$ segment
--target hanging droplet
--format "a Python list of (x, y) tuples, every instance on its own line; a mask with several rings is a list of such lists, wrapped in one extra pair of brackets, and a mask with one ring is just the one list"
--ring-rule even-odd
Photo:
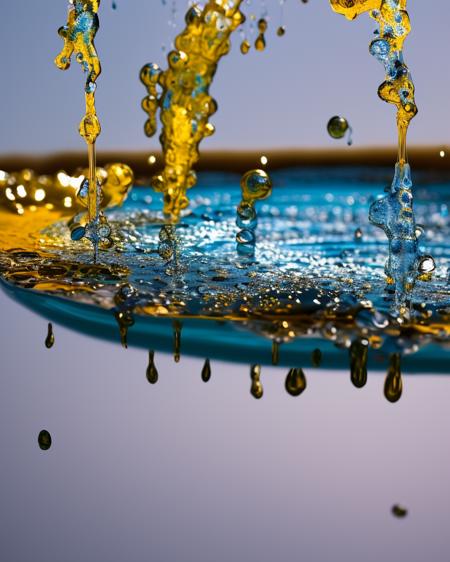
[(259, 51), (263, 51), (266, 47), (266, 43), (264, 33), (266, 32), (267, 28), (267, 20), (263, 18), (260, 18), (258, 22), (258, 26), (259, 34), (256, 40), (255, 41), (255, 49)]
[(322, 353), (320, 349), (317, 348), (313, 350), (311, 358), (312, 362), (312, 366), (315, 368), (319, 368), (321, 364), (322, 358)]
[(127, 342), (128, 334), (128, 330), (134, 323), (133, 314), (131, 310), (126, 310), (115, 312), (115, 318), (118, 324), (121, 343), (124, 348), (128, 348), (128, 340)]
[(397, 504), (392, 507), (391, 511), (394, 516), (398, 518), (405, 518), (408, 514), (408, 510), (405, 508)]
[(272, 343), (272, 354), (271, 358), (272, 360), (272, 365), (278, 365), (279, 359), (279, 347), (280, 343), (275, 340), (273, 340)]
[(347, 144), (350, 146), (352, 143), (352, 129), (346, 119), (342, 117), (338, 116), (333, 116), (329, 121), (327, 125), (327, 129), (328, 133), (332, 138), (337, 139), (342, 139), (347, 133)]
[(52, 444), (52, 439), (50, 433), (46, 430), (41, 430), (38, 436), (38, 443), (41, 450), (45, 451), (49, 450)]
[(155, 352), (153, 351), (149, 351), (149, 361), (148, 366), (146, 371), (146, 375), (147, 379), (150, 384), (154, 384), (158, 381), (159, 375), (157, 369), (155, 365), (154, 358)]
[(401, 398), (403, 387), (401, 372), (401, 357), (399, 353), (393, 353), (390, 357), (390, 364), (386, 378), (385, 383), (384, 390), (384, 394), (387, 400), (392, 403), (395, 403)]
[(261, 365), (252, 365), (250, 371), (250, 375), (252, 383), (251, 386), (251, 392), (252, 396), (256, 399), (261, 399), (263, 395), (263, 388), (262, 384), (260, 380), (261, 370)]
[(246, 54), (250, 51), (251, 46), (248, 40), (246, 39), (245, 39), (241, 42), (240, 49), (241, 53), (245, 55)]
[(48, 323), (48, 330), (47, 335), (45, 341), (45, 347), (49, 349), (53, 347), (55, 340), (52, 323)]
[(115, 10), (117, 9), (117, 2), (113, 0), (112, 5), (112, 9)]
[(307, 383), (305, 375), (301, 368), (291, 368), (288, 373), (285, 382), (285, 387), (287, 392), (292, 396), (298, 396), (307, 388)]
[(350, 354), (350, 359), (351, 381), (356, 388), (363, 388), (367, 382), (367, 372), (368, 350), (368, 345), (364, 345), (361, 341), (356, 340), (351, 344), (349, 352)]
[(181, 340), (181, 336), (182, 324), (179, 320), (175, 320), (173, 324), (174, 336), (174, 360), (177, 364), (180, 360)]
[(201, 373), (201, 377), (203, 381), (205, 383), (209, 381), (211, 377), (211, 371), (210, 360), (206, 359), (203, 367)]
[(354, 234), (354, 238), (355, 242), (359, 242), (362, 241), (363, 236), (363, 232), (361, 228), (359, 228), (359, 227), (355, 229)]
[(277, 35), (280, 37), (284, 36), (286, 31), (285, 26), (279, 26), (277, 30)]

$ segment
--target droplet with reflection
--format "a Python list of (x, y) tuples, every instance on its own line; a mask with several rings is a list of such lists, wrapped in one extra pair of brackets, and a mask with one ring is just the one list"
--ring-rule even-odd
[(154, 359), (155, 353), (154, 351), (149, 351), (149, 361), (148, 366), (146, 372), (146, 377), (149, 383), (152, 384), (156, 384), (158, 380), (159, 376), (158, 371), (155, 365)]
[(291, 368), (288, 373), (285, 382), (285, 387), (287, 392), (292, 396), (296, 397), (303, 393), (307, 386), (307, 382), (305, 374), (301, 368)]

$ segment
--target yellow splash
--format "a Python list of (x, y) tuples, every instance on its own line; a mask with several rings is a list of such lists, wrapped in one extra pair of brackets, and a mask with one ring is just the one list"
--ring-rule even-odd
[[(8, 173), (0, 170), (0, 208), (2, 212), (21, 216), (31, 214), (36, 215), (45, 210), (53, 212), (52, 220), (66, 216), (73, 216), (85, 211), (88, 203), (80, 190), (88, 170), (82, 168), (71, 176), (62, 170), (53, 175), (38, 175), (29, 168), (15, 173)], [(100, 204), (101, 209), (119, 206), (124, 202), (133, 184), (134, 178), (132, 170), (126, 164), (118, 163), (111, 163), (102, 168), (96, 168), (97, 180), (102, 187), (102, 198)]]
[(58, 30), (59, 35), (64, 39), (64, 45), (62, 50), (55, 60), (55, 64), (63, 71), (70, 67), (72, 55), (75, 53), (77, 61), (87, 75), (85, 87), (85, 114), (79, 126), (79, 133), (85, 140), (88, 146), (89, 171), (88, 178), (88, 221), (91, 225), (89, 236), (94, 246), (96, 258), (99, 239), (97, 225), (99, 218), (99, 203), (101, 196), (100, 188), (96, 180), (96, 159), (95, 142), (101, 131), (100, 123), (96, 113), (95, 101), (96, 81), (101, 72), (101, 64), (95, 47), (94, 40), (99, 27), (98, 11), (100, 6), (100, 0), (71, 0), (69, 6), (67, 24)]
[(407, 162), (406, 145), (406, 137), (409, 123), (418, 112), (414, 97), (414, 85), (407, 67), (403, 60), (403, 44), (411, 29), (410, 19), (406, 9), (408, 0), (400, 0), (396, 3), (389, 0), (330, 0), (332, 9), (350, 19), (354, 19), (362, 13), (370, 11), (370, 16), (379, 24), (379, 35), (371, 42), (370, 49), (371, 53), (384, 64), (386, 71), (386, 79), (380, 86), (378, 90), (379, 97), (386, 102), (393, 104), (397, 107), (398, 145), (398, 162), (401, 166)]
[[(164, 193), (164, 213), (173, 220), (178, 219), (180, 212), (188, 206), (186, 190), (196, 184), (196, 175), (192, 167), (199, 161), (199, 145), (202, 140), (214, 133), (214, 127), (209, 121), (210, 116), (216, 112), (217, 104), (208, 92), (215, 74), (219, 60), (230, 51), (230, 34), (246, 19), (240, 10), (241, 0), (209, 0), (203, 8), (198, 5), (191, 6), (185, 17), (186, 27), (175, 39), (175, 49), (168, 54), (168, 69), (164, 72), (155, 64), (145, 65), (141, 72), (141, 80), (146, 87), (148, 94), (142, 102), (142, 106), (148, 117), (144, 130), (149, 137), (156, 133), (156, 113), (159, 108), (162, 127), (161, 140), (164, 158), (164, 170), (152, 179), (152, 184), (155, 189)], [(162, 93), (158, 96), (158, 87), (162, 89)]]

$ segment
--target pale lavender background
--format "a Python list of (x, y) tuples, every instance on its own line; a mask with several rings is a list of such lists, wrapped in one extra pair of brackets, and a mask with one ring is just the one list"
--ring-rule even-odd
[[(382, 66), (368, 54), (368, 45), (375, 23), (366, 16), (352, 23), (331, 11), (327, 0), (312, 0), (307, 4), (294, 0), (286, 0), (286, 35), (280, 39), (274, 34), (279, 22), (278, 0), (267, 0), (272, 15), (267, 40), (267, 51), (242, 56), (239, 51), (239, 36), (235, 35), (232, 53), (221, 61), (212, 92), (219, 102), (219, 112), (211, 119), (217, 127), (217, 134), (203, 143), (203, 148), (218, 148), (308, 146), (339, 146), (326, 135), (325, 125), (331, 115), (341, 113), (351, 121), (355, 131), (355, 145), (391, 144), (395, 142), (395, 111), (377, 98), (376, 91), (384, 76)], [(66, 0), (2, 0), (0, 24), (0, 66), (3, 70), (0, 111), (0, 153), (22, 151), (45, 152), (66, 149), (83, 149), (83, 141), (78, 137), (77, 129), (83, 110), (83, 76), (77, 64), (65, 73), (55, 68), (53, 61), (62, 43), (55, 30), (66, 21)], [(175, 32), (167, 26), (171, 10), (162, 7), (161, 0), (118, 0), (119, 10), (112, 11), (109, 0), (103, 0), (101, 11), (102, 26), (97, 37), (97, 46), (103, 62), (103, 71), (98, 88), (98, 105), (104, 131), (97, 144), (104, 149), (144, 149), (158, 146), (157, 136), (149, 142), (143, 134), (144, 113), (139, 107), (145, 91), (138, 79), (139, 70), (144, 63), (152, 61), (167, 66), (160, 45), (169, 43)], [(449, 143), (449, 123), (448, 94), (450, 90), (450, 74), (448, 66), (450, 5), (447, 0), (409, 0), (413, 31), (406, 43), (406, 57), (415, 78), (420, 112), (411, 128), (410, 139), (412, 143)], [(183, 21), (179, 11), (176, 32)], [(246, 9), (247, 13), (259, 13), (259, 9)], [(253, 0), (252, 6), (260, 6), (260, 1)], [(188, 3), (178, 0), (179, 7)]]
[[(372, 374), (364, 391), (352, 388), (347, 373), (308, 371), (308, 390), (297, 400), (284, 394), (284, 369), (264, 368), (265, 397), (259, 403), (250, 397), (248, 367), (213, 362), (213, 378), (207, 386), (199, 380), (202, 361), (184, 358), (177, 367), (168, 356), (157, 355), (160, 383), (152, 388), (145, 379), (146, 353), (91, 339), (56, 326), (56, 344), (52, 350), (45, 349), (46, 322), (0, 294), (1, 317), (0, 438), (3, 445), (0, 460), (0, 560), (7, 562), (156, 562), (303, 561), (310, 562), (448, 561), (450, 552), (449, 423), (450, 383), (446, 377), (406, 377), (404, 396), (398, 405), (389, 405), (382, 397), (383, 377)], [(393, 110), (377, 100), (375, 93), (383, 72), (366, 51), (372, 25), (365, 20), (350, 23), (330, 13), (325, 0), (313, 0), (307, 5), (288, 0), (286, 38), (271, 37), (267, 53), (246, 58), (235, 52), (222, 64), (214, 89), (221, 110), (214, 119), (219, 131), (207, 146), (244, 147), (330, 144), (322, 128), (330, 114), (340, 112), (352, 119), (358, 144), (381, 144), (393, 142)], [(76, 67), (64, 75), (53, 68), (51, 60), (61, 44), (54, 31), (65, 20), (64, 0), (3, 2), (0, 23), (0, 63), (5, 70), (0, 96), (1, 152), (83, 148), (75, 131), (82, 109), (80, 70)], [(103, 148), (143, 148), (150, 146), (141, 133), (142, 115), (138, 104), (143, 92), (135, 78), (141, 63), (152, 59), (161, 61), (160, 44), (167, 36), (167, 16), (157, 0), (121, 0), (117, 14), (104, 1), (101, 31), (97, 42), (105, 64), (99, 88), (99, 105), (104, 125)], [(444, 0), (410, 0), (415, 28), (406, 50), (418, 84), (421, 113), (411, 131), (417, 143), (442, 143), (448, 138), (448, 3)], [(51, 431), (54, 443), (50, 452), (40, 452), (35, 439), (42, 427)], [(389, 508), (397, 501), (411, 509), (408, 519), (393, 519)], [(313, 62), (313, 27), (318, 24), (324, 44)], [(432, 4), (434, 15), (424, 12)], [(314, 81), (314, 93), (306, 89)]]

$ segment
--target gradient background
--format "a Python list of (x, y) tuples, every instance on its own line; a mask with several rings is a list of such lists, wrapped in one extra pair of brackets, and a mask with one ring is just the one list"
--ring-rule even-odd
[[(450, 556), (449, 422), (450, 384), (446, 377), (422, 376), (406, 377), (404, 398), (394, 406), (382, 399), (383, 377), (373, 372), (364, 391), (352, 387), (347, 373), (307, 370), (308, 390), (296, 400), (284, 392), (285, 369), (264, 368), (265, 397), (259, 402), (250, 397), (248, 366), (212, 362), (213, 377), (207, 386), (200, 381), (201, 360), (183, 358), (178, 366), (166, 355), (156, 355), (161, 381), (154, 388), (145, 381), (146, 353), (87, 338), (57, 326), (55, 348), (45, 349), (46, 322), (1, 295), (0, 438), (3, 444), (0, 460), (0, 560), (7, 562), (141, 562), (303, 561), (310, 562), (448, 561)], [(269, 32), (268, 51), (243, 57), (236, 50), (222, 63), (213, 90), (221, 108), (214, 120), (219, 132), (204, 147), (324, 146), (331, 143), (324, 132), (326, 121), (334, 112), (346, 115), (355, 127), (355, 144), (391, 144), (394, 137), (393, 110), (377, 100), (376, 91), (383, 72), (366, 52), (372, 25), (365, 19), (351, 23), (331, 13), (325, 0), (311, 0), (308, 5), (289, 0), (286, 7), (287, 33), (281, 40)], [(63, 75), (51, 63), (61, 43), (54, 30), (64, 22), (66, 8), (63, 0), (23, 0), (2, 5), (0, 57), (3, 71), (0, 152), (47, 151), (84, 148), (75, 131), (83, 109), (81, 72), (76, 67)], [(143, 91), (136, 79), (141, 63), (151, 60), (162, 62), (161, 43), (169, 38), (168, 13), (157, 0), (120, 0), (117, 13), (103, 0), (101, 30), (96, 41), (105, 66), (98, 88), (99, 107), (103, 123), (102, 148), (142, 149), (151, 146), (140, 130), (145, 117), (138, 107)], [(421, 112), (410, 131), (414, 143), (448, 143), (449, 40), (448, 27), (450, 8), (446, 0), (409, 0), (415, 30), (407, 43), (407, 59), (415, 75)], [(43, 427), (53, 434), (53, 447), (47, 452), (40, 451), (35, 440)], [(395, 520), (389, 510), (397, 501), (410, 509), (408, 519)]]

